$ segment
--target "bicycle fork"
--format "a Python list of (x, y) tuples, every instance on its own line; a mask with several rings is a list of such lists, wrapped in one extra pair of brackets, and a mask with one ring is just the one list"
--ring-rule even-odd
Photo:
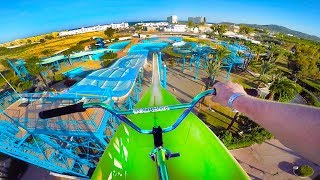
[(153, 131), (152, 132), (154, 140), (154, 145), (155, 147), (150, 154), (149, 153), (151, 159), (156, 162), (159, 178), (161, 180), (169, 180), (167, 168), (165, 162), (166, 160), (170, 159), (168, 158), (178, 157), (181, 155), (178, 153), (172, 153), (167, 149), (163, 147), (162, 130), (162, 129), (159, 125), (156, 129), (156, 127), (153, 127)]

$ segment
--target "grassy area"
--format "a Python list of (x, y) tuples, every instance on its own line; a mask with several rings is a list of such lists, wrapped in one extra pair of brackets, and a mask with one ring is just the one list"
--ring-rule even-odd
[(202, 39), (190, 37), (183, 37), (183, 41), (188, 42), (195, 42), (201, 44), (207, 45), (213, 47), (213, 48), (217, 48), (221, 45), (216, 44), (211, 41), (206, 39)]
[(183, 56), (180, 54), (178, 54), (173, 51), (173, 46), (169, 46), (165, 48), (164, 47), (163, 51), (166, 55), (167, 54), (172, 57), (176, 58), (180, 58)]
[[(46, 42), (26, 45), (19, 47), (0, 52), (1, 58), (2, 59), (9, 59), (20, 58), (25, 59), (31, 56), (36, 56), (43, 57), (54, 54), (55, 52), (63, 50), (75, 45), (79, 42), (85, 40), (87, 40), (95, 36), (106, 38), (106, 37), (102, 31), (98, 31), (100, 32), (92, 32), (81, 34), (66, 37), (56, 38), (49, 40), (44, 41)], [(116, 34), (115, 37), (119, 37), (129, 35), (127, 34)], [(47, 51), (45, 51), (46, 49), (49, 54), (44, 54), (42, 53)]]

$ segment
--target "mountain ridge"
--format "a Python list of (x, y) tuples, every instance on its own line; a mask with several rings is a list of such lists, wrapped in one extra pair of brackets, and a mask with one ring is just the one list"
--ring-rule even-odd
[(312, 35), (295, 30), (293, 30), (289, 28), (279, 25), (273, 24), (265, 25), (253, 24), (237, 23), (223, 22), (220, 24), (227, 24), (244, 25), (249, 26), (254, 28), (258, 28), (268, 30), (273, 32), (277, 32), (287, 34), (291, 34), (300, 38), (302, 38), (314, 41), (320, 42), (320, 37), (313, 35)]

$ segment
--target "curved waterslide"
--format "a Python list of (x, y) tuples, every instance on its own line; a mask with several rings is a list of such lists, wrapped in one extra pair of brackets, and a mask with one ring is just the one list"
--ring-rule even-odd
[[(250, 179), (247, 175), (221, 142), (201, 120), (191, 112), (178, 128), (173, 131), (163, 135), (164, 146), (172, 152), (179, 152), (181, 156), (167, 161), (167, 165), (170, 179)], [(140, 134), (126, 125), (122, 123), (109, 144), (93, 174), (92, 179), (158, 179), (156, 164), (150, 159), (149, 154), (154, 147), (152, 135)], [(159, 84), (158, 64), (157, 55), (153, 55), (153, 84), (136, 106), (138, 108), (179, 104), (179, 101)], [(173, 124), (183, 110), (175, 110), (173, 111), (160, 112), (145, 114), (140, 114), (130, 115), (129, 118), (140, 127), (144, 129), (152, 129), (153, 126), (167, 127)]]
[(136, 80), (140, 70), (146, 62), (147, 56), (146, 54), (130, 54), (121, 58), (115, 62), (112, 66), (92, 72), (79, 82), (66, 91), (60, 94), (55, 96), (54, 98), (64, 98), (66, 99), (83, 97), (90, 98), (94, 98), (100, 96), (104, 96), (118, 98), (122, 97), (128, 94), (132, 88)]

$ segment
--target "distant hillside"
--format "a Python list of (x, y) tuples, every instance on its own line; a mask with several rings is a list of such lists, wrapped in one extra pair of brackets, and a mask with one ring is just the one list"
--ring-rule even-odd
[(255, 28), (258, 28), (265, 29), (271, 31), (278, 32), (286, 34), (291, 34), (298, 37), (311, 40), (320, 42), (320, 38), (316, 36), (312, 35), (311, 35), (297, 31), (293, 30), (290, 29), (282, 26), (276, 25), (266, 25), (248, 24), (244, 24)]
[[(290, 29), (282, 26), (276, 25), (267, 25), (249, 24), (242, 24), (245, 25), (256, 28), (265, 29), (273, 32), (277, 32), (287, 34), (291, 34), (298, 37), (306, 39), (320, 42), (320, 37), (314, 36), (315, 35), (310, 35), (305, 33), (293, 30)], [(232, 25), (236, 23), (225, 22), (221, 22), (221, 24), (227, 24)], [(241, 24), (237, 24), (235, 25), (239, 25)]]

